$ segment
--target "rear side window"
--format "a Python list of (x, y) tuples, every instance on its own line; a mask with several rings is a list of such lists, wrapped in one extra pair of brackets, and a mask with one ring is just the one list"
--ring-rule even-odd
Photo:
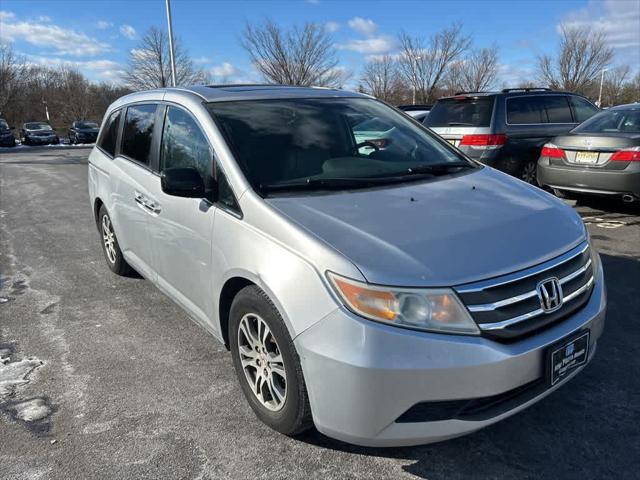
[(567, 97), (562, 95), (543, 96), (549, 123), (574, 123)]
[(507, 107), (507, 123), (512, 125), (517, 124), (538, 124), (547, 122), (546, 115), (544, 110), (543, 97), (537, 96), (523, 96), (521, 97), (509, 98), (506, 103)]
[(127, 108), (124, 127), (121, 152), (128, 157), (141, 163), (148, 165), (149, 160), (157, 105), (141, 105), (131, 106)]
[(581, 123), (590, 118), (598, 112), (598, 108), (586, 100), (582, 98), (574, 96), (569, 97), (574, 110), (575, 118), (576, 116), (575, 122)]
[(463, 126), (480, 127), (486, 127), (490, 126), (491, 118), (495, 101), (495, 97), (456, 97), (439, 100), (424, 121), (424, 125), (431, 127)]
[(119, 122), (121, 110), (116, 111), (111, 113), (103, 128), (100, 140), (98, 142), (99, 147), (113, 157), (115, 154)]
[(166, 113), (162, 138), (160, 170), (179, 167), (184, 168), (193, 168), (197, 169), (205, 181), (211, 176), (211, 158), (209, 145), (205, 136), (198, 125), (188, 113), (179, 108), (169, 106)]

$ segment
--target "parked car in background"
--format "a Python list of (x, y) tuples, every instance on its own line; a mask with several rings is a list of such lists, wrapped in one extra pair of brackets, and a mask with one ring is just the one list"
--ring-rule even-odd
[(69, 144), (78, 144), (95, 143), (99, 131), (99, 127), (98, 123), (84, 120), (80, 121), (73, 121), (69, 129), (68, 136)]
[(573, 193), (609, 195), (619, 196), (627, 202), (640, 200), (640, 103), (612, 107), (592, 117), (566, 135), (556, 137), (543, 147), (538, 164), (538, 177), (540, 184), (553, 188), (559, 195), (569, 195)]
[[(246, 85), (158, 89), (124, 96), (108, 108), (99, 138), (88, 159), (88, 192), (107, 266), (118, 275), (137, 270), (230, 349), (236, 375), (249, 406), (264, 423), (284, 434), (295, 435), (315, 425), (323, 434), (352, 443), (375, 446), (410, 445), (444, 440), (478, 430), (525, 409), (572, 379), (593, 358), (605, 321), (606, 299), (603, 269), (579, 215), (563, 201), (469, 159), (433, 133), (382, 102), (365, 95), (335, 89)], [(392, 136), (392, 142), (384, 149), (364, 137), (364, 131)]]
[(58, 144), (60, 141), (58, 136), (52, 127), (47, 122), (28, 122), (23, 124), (20, 133), (22, 143), (26, 145), (35, 145)]
[(565, 134), (599, 111), (597, 107), (581, 95), (541, 88), (506, 89), (499, 92), (465, 92), (438, 100), (423, 123), (473, 159), (508, 173), (529, 183), (536, 184), (537, 164), (543, 145), (555, 136)]
[(418, 121), (423, 122), (428, 115), (433, 105), (417, 104), (413, 104), (411, 105), (401, 105), (397, 107)]
[(11, 128), (10, 128), (8, 124), (5, 120), (0, 118), (0, 146), (7, 147), (12, 147), (16, 145), (16, 140)]

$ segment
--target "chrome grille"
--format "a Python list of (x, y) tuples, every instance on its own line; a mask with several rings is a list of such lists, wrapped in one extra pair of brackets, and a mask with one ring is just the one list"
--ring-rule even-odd
[[(455, 289), (469, 310), (472, 316), (485, 336), (507, 341), (517, 339), (561, 320), (583, 306), (589, 298), (594, 282), (594, 274), (589, 244), (585, 242), (562, 255), (532, 268), (484, 281), (457, 286)], [(538, 284), (553, 277), (558, 280), (562, 289), (562, 306), (558, 309), (548, 313), (543, 309), (537, 290)]]

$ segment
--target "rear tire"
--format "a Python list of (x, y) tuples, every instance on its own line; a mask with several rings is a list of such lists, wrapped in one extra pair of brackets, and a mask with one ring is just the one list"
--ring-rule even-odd
[(104, 205), (102, 205), (99, 211), (98, 218), (98, 224), (102, 242), (102, 247), (108, 267), (116, 274), (124, 276), (131, 274), (133, 270), (125, 260), (119, 246), (110, 217)]
[(309, 402), (299, 357), (288, 331), (278, 311), (267, 295), (257, 286), (251, 285), (242, 289), (233, 300), (230, 312), (229, 342), (236, 374), (246, 399), (258, 418), (264, 423), (278, 432), (291, 436), (299, 434), (311, 428), (313, 424)]
[(526, 182), (535, 186), (538, 186), (537, 177), (537, 162), (532, 160), (521, 165), (519, 169), (517, 174), (518, 178)]

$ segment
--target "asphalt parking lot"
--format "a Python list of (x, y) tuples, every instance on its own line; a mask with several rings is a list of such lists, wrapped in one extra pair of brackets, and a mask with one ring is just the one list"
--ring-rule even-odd
[(576, 205), (602, 255), (610, 300), (607, 324), (594, 361), (574, 380), (523, 413), (467, 437), (420, 447), (385, 449), (358, 448), (329, 439), (314, 431), (294, 440), (280, 435), (258, 422), (242, 396), (228, 352), (149, 283), (140, 278), (123, 278), (113, 275), (106, 266), (88, 201), (86, 182), (88, 149), (40, 149), (0, 152), (0, 479), (137, 478), (324, 478), (423, 478), (432, 480), (465, 478), (562, 479), (638, 478), (640, 466), (640, 207), (598, 200)]

